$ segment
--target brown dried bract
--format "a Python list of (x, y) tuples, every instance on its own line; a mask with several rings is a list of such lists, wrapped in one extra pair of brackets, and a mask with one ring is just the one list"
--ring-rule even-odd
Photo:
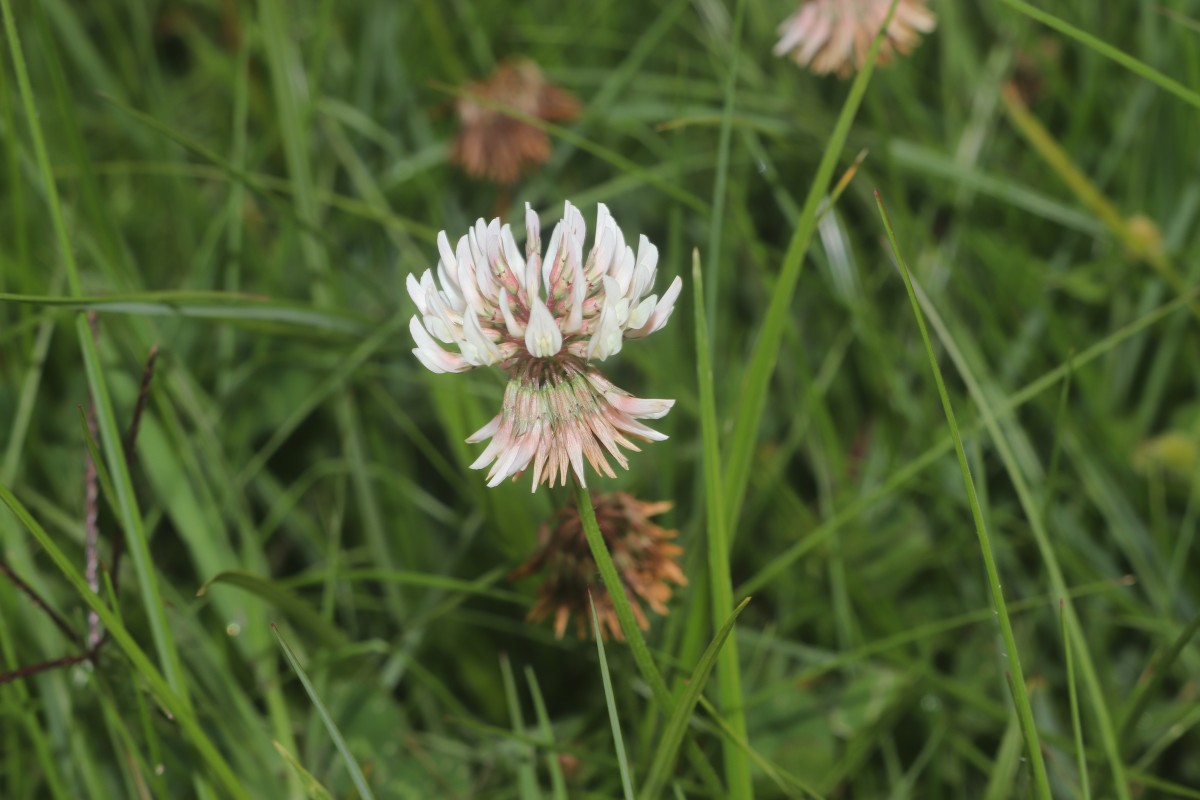
[(456, 105), (461, 127), (451, 149), (451, 158), (472, 176), (504, 184), (513, 184), (528, 170), (545, 162), (550, 157), (550, 142), (546, 133), (535, 126), (510, 116), (500, 105), (549, 122), (563, 122), (577, 118), (580, 104), (572, 94), (547, 82), (537, 65), (527, 59), (516, 59), (502, 63), (488, 80), (470, 84)]
[[(540, 571), (546, 577), (529, 615), (530, 621), (539, 622), (553, 615), (555, 635), (562, 639), (569, 619), (574, 616), (578, 637), (586, 638), (591, 616), (589, 595), (594, 599), (601, 635), (624, 639), (610, 596), (606, 590), (590, 551), (577, 507), (573, 503), (560, 509), (539, 531), (539, 547), (530, 559), (508, 576), (514, 580)], [(684, 550), (671, 541), (678, 531), (662, 528), (649, 520), (673, 507), (669, 502), (642, 502), (623, 492), (593, 495), (597, 522), (628, 594), (633, 612), (639, 626), (645, 631), (650, 624), (640, 604), (645, 602), (656, 614), (665, 615), (673, 591), (670, 584), (686, 585), (687, 580), (676, 560)]]

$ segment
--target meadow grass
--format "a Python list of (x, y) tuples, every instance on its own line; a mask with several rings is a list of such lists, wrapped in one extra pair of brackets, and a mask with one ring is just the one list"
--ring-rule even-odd
[[(815, 77), (769, 52), (791, 1), (449, 2), (70, 3), (4, 0), (0, 116), (0, 556), (0, 673), (24, 673), (0, 685), (0, 797), (754, 798), (793, 797), (1200, 797), (1200, 585), (1195, 538), (1200, 525), (1200, 3), (933, 3), (939, 25), (910, 56), (845, 79)], [(518, 219), (528, 201), (549, 231), (568, 199), (593, 223), (596, 203), (606, 203), (630, 240), (644, 232), (661, 250), (659, 290), (677, 274), (686, 282), (671, 325), (604, 364), (610, 378), (639, 396), (677, 399), (658, 427), (672, 437), (632, 456), (629, 471), (593, 486), (671, 502), (688, 582), (643, 634), (626, 604), (615, 603), (626, 641), (582, 642), (525, 620), (537, 581), (505, 579), (535, 546), (539, 524), (573, 496), (569, 487), (531, 492), (525, 480), (488, 490), (465, 438), (494, 414), (504, 386), (496, 370), (433, 376), (412, 357), (405, 277), (436, 264), (438, 230), (457, 238), (477, 217)], [(582, 100), (578, 121), (538, 124), (554, 142), (550, 160), (509, 192), (468, 178), (449, 161), (459, 87), (519, 54)], [(99, 557), (124, 549), (117, 575), (87, 570), (85, 464), (91, 452), (97, 468)], [(159, 351), (135, 449), (125, 447), (145, 361)], [(583, 524), (608, 584), (620, 581), (587, 508)], [(87, 659), (91, 623), (106, 633)]]

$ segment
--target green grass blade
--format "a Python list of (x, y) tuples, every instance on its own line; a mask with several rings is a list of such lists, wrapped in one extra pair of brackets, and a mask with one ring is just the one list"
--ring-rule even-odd
[(720, 248), (724, 226), (732, 126), (737, 91), (738, 65), (746, 0), (737, 0), (733, 26), (730, 42), (731, 52), (726, 79), (724, 102), (720, 123), (711, 217), (709, 225), (708, 256), (708, 285), (705, 295), (706, 316), (711, 327), (708, 335), (714, 336), (718, 318), (717, 296), (720, 284)]
[[(739, 517), (747, 486), (770, 381), (777, 361), (803, 262), (816, 229), (822, 205), (857, 112), (870, 82), (883, 38), (876, 34), (863, 65), (852, 85), (821, 158), (783, 261), (778, 279), (772, 288), (770, 301), (742, 382), (726, 464), (724, 491), (726, 513), (732, 522)], [(897, 3), (893, 1), (880, 31), (886, 30)]]
[[(884, 482), (869, 492), (860, 496), (816, 527), (805, 537), (774, 557), (767, 565), (737, 588), (738, 594), (753, 594), (766, 586), (814, 548), (820, 545), (839, 528), (869, 509), (938, 461), (954, 447), (953, 438), (948, 434), (937, 443), (907, 463), (892, 472)], [(997, 418), (1008, 416), (1077, 370), (1106, 354), (1187, 306), (1200, 296), (1200, 287), (1168, 302), (1117, 330), (1028, 384), (996, 406), (993, 411)], [(965, 434), (972, 435), (984, 427), (982, 420), (965, 428)]]
[(892, 250), (906, 287), (930, 363), (951, 435), (953, 439), (987, 574), (994, 605), (1000, 625), (1011, 675), (1014, 701), (1025, 738), (1036, 794), (1044, 800), (1050, 800), (1051, 794), (1040, 742), (1029, 700), (1018, 649), (1002, 588), (994, 553), (951, 402), (940, 369), (906, 262), (902, 255), (879, 194), (876, 191), (876, 201)]
[[(693, 267), (697, 377), (700, 393), (707, 532), (706, 541), (710, 581), (710, 596), (713, 621), (731, 619), (733, 602), (727, 517), (722, 493), (718, 430), (710, 339), (705, 311), (705, 299), (699, 252), (693, 250)], [(747, 739), (738, 649), (735, 638), (718, 651), (719, 666), (717, 670), (718, 692), (721, 710), (733, 731), (742, 739)], [(749, 763), (740, 749), (727, 742), (724, 751), (725, 777), (730, 797), (739, 800), (753, 798), (753, 787)]]
[(338, 728), (318, 695), (308, 676), (276, 626), (272, 624), (271, 628), (287, 660), (299, 679), (310, 700), (317, 711), (342, 759), (345, 766), (360, 796), (366, 800), (373, 800), (374, 796), (358, 764)]
[(595, 607), (594, 598), (589, 594), (594, 636), (596, 642), (606, 704), (612, 730), (623, 790), (625, 800), (637, 800), (634, 789), (623, 738), (604, 646), (604, 637)]
[(1122, 740), (1132, 733), (1145, 710), (1154, 689), (1159, 687), (1171, 667), (1187, 646), (1200, 631), (1200, 612), (1197, 612), (1181, 630), (1174, 640), (1152, 658), (1139, 678), (1127, 703), (1126, 710), (1121, 719), (1118, 734)]
[(670, 693), (654, 662), (633, 614), (624, 584), (617, 571), (597, 523), (590, 495), (587, 489), (576, 481), (575, 486), (576, 499), (585, 535), (605, 588), (609, 592), (619, 624), (640, 672), (652, 691), (656, 702), (664, 714), (669, 714), (674, 704)]
[(310, 800), (333, 800), (333, 796), (283, 745), (276, 741), (273, 744), (277, 752), (298, 778)]
[[(526, 666), (524, 671), (531, 695), (538, 724), (538, 732), (544, 740), (554, 742), (554, 732), (542, 692), (534, 671), (531, 667)], [(548, 749), (546, 756), (546, 765), (551, 781), (551, 793), (554, 800), (568, 800), (568, 796), (565, 778), (560, 760), (554, 749)]]
[(716, 636), (706, 648), (687, 682), (683, 693), (666, 723), (652, 761), (648, 776), (644, 784), (642, 797), (646, 800), (654, 800), (659, 796), (669, 780), (687, 727), (719, 654), (733, 630), (736, 619), (749, 603), (751, 598), (746, 598), (734, 610), (718, 631)]
[(1067, 629), (1064, 604), (1060, 601), (1060, 630), (1063, 638), (1064, 662), (1068, 685), (1068, 692), (1077, 766), (1080, 784), (1080, 797), (1084, 800), (1091, 800), (1091, 795), (1087, 764), (1072, 655), (1070, 637)]
[(4, 24), (23, 108), (34, 147), (38, 169), (42, 180), (57, 241), (66, 271), (69, 294), (79, 296), (82, 292), (79, 271), (70, 237), (67, 228), (42, 130), (31, 84), (12, 12), (10, 0), (0, 0)]
[[(912, 283), (914, 295), (923, 306), (929, 321), (959, 373), (981, 415), (983, 423), (1008, 474), (1050, 580), (1053, 591), (1064, 601), (1066, 622), (1085, 685), (1097, 719), (1097, 727), (1111, 772), (1117, 797), (1126, 800), (1130, 797), (1125, 767), (1121, 759), (1116, 729), (1109, 707), (1109, 700), (1090, 653), (1088, 643), (1070, 597), (1070, 593), (1035, 496), (1020, 466), (1008, 437), (998, 424), (996, 412), (936, 309), (925, 299), (920, 287)], [(1072, 359), (1070, 363), (1078, 365), (1080, 359)]]
[(89, 608), (96, 613), (111, 638), (119, 646), (161, 705), (170, 711), (183, 732), (230, 797), (249, 798), (244, 786), (198, 723), (190, 706), (171, 687), (167, 681), (137, 644), (116, 613), (106, 605), (96, 593), (92, 592), (84, 578), (48, 532), (31, 516), (25, 507), (6, 485), (0, 482), (0, 499), (45, 551), (47, 555)]
[(1200, 94), (1192, 90), (1175, 80), (1159, 72), (1143, 62), (1116, 48), (1091, 34), (1076, 27), (1056, 16), (1020, 0), (1000, 0), (1005, 4), (1037, 21), (1070, 37), (1146, 79), (1194, 106), (1200, 109)]
[[(509, 658), (503, 652), (500, 657), (501, 674), (506, 703), (511, 720), (511, 727), (514, 734), (522, 738), (527, 736), (515, 680)], [(536, 771), (533, 760), (533, 749), (526, 746), (518, 757), (517, 770), (517, 787), (521, 800), (540, 800), (541, 795), (536, 776)]]
[(344, 646), (347, 642), (345, 634), (307, 603), (275, 582), (246, 572), (238, 571), (225, 571), (210, 578), (197, 590), (197, 596), (206, 596), (212, 586), (226, 585), (242, 589), (264, 600), (283, 613), (299, 628), (315, 636), (324, 646), (332, 648)]
[(326, 311), (299, 304), (257, 296), (213, 291), (150, 291), (145, 292), (73, 297), (0, 293), (0, 302), (97, 311), (108, 313), (151, 316), (171, 316), (239, 322), (280, 324), (364, 337), (374, 328), (362, 319), (343, 313)]

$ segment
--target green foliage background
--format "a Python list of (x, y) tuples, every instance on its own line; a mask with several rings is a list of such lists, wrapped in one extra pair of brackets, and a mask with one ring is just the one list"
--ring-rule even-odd
[[(747, 796), (725, 769), (749, 769), (757, 797), (1018, 797), (1036, 793), (963, 480), (920, 334), (872, 195), (878, 188), (923, 301), (998, 566), (1053, 796), (1200, 797), (1198, 598), (1200, 316), (1200, 3), (1051, 2), (1046, 10), (1095, 38), (1071, 36), (1033, 19), (1019, 2), (933, 3), (940, 23), (912, 56), (876, 70), (844, 143), (831, 136), (851, 82), (812, 76), (769, 52), (790, 2), (747, 0), (740, 30), (733, 5), (713, 0), (626, 2), (206, 2), (5, 0), (6, 49), (0, 74), (0, 484), (14, 513), (0, 512), (3, 561), (82, 634), (89, 602), (111, 608), (114, 633), (97, 660), (0, 685), (0, 797), (350, 797), (365, 783), (377, 797), (616, 797), (623, 791), (608, 714), (617, 714), (634, 786), (645, 780), (666, 723), (624, 645), (607, 644), (613, 698), (607, 703), (596, 648), (523, 621), (537, 586), (503, 579), (532, 549), (539, 524), (568, 494), (515, 484), (488, 491), (463, 438), (493, 415), (503, 386), (495, 371), (434, 377), (411, 357), (404, 276), (436, 264), (435, 234), (533, 204), (548, 232), (568, 198), (591, 220), (605, 202), (630, 240), (643, 232), (660, 246), (660, 286), (682, 273), (686, 288), (670, 326), (611, 361), (609, 377), (638, 396), (678, 398), (661, 427), (672, 438), (633, 457), (630, 472), (596, 485), (674, 501), (690, 582), (647, 636), (658, 669), (678, 694), (723, 620), (710, 617), (703, 448), (749, 446), (748, 492), (727, 488), (734, 602), (753, 595), (736, 626), (746, 739), (741, 739), (713, 679), (690, 722), (668, 795)], [(584, 116), (554, 136), (552, 160), (507, 196), (450, 166), (454, 89), (521, 54), (583, 100)], [(751, 357), (818, 163), (828, 146), (840, 153), (834, 178), (867, 154), (808, 249), (761, 413), (743, 399)], [(115, 536), (130, 541), (116, 597), (82, 594), (85, 437), (79, 410), (102, 384), (112, 399), (99, 433), (111, 490), (100, 504), (105, 560)], [(10, 580), (0, 578), (0, 671), (80, 652)], [(702, 437), (691, 268), (694, 247), (711, 291), (717, 439)], [(160, 359), (133, 463), (118, 457), (146, 354), (156, 344)], [(1086, 651), (1065, 651), (1060, 602), (1039, 530), (1071, 593)], [(98, 350), (78, 317), (85, 307), (99, 312)], [(1072, 734), (1071, 694), (1078, 691), (1082, 743)], [(1088, 661), (1099, 683), (1075, 685)], [(1122, 66), (1105, 45), (1137, 60)]]

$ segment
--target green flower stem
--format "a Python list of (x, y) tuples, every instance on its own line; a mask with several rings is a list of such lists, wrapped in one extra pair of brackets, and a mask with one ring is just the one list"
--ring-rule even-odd
[(610, 596), (622, 631), (630, 647), (639, 670), (649, 686), (656, 702), (665, 714), (669, 714), (673, 706), (673, 698), (665, 682), (655, 666), (647, 645), (633, 614), (624, 584), (620, 578), (598, 525), (588, 490), (576, 479), (574, 483), (578, 508), (586, 538), (606, 589)]

